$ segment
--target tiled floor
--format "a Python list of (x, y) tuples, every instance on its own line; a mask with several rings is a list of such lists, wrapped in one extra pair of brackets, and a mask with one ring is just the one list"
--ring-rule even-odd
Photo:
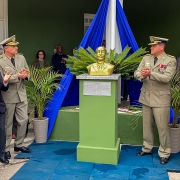
[[(134, 153), (139, 149), (133, 148), (135, 151), (128, 149), (124, 150), (122, 149), (121, 151), (120, 164), (122, 160), (123, 165), (119, 164), (117, 166), (101, 165), (94, 165), (93, 172), (91, 176), (87, 175), (79, 175), (68, 173), (70, 174), (58, 174), (58, 167), (62, 161), (70, 161), (75, 163), (75, 155), (76, 147), (77, 143), (69, 143), (63, 148), (67, 150), (64, 154), (62, 143), (52, 144), (53, 142), (47, 144), (47, 146), (38, 144), (33, 147), (30, 160), (26, 159), (13, 159), (18, 154), (13, 151), (13, 140), (11, 146), (11, 153), (12, 157), (8, 165), (4, 165), (0, 163), (0, 180), (5, 180), (13, 179), (17, 178), (17, 175), (23, 177), (19, 179), (28, 180), (28, 179), (39, 180), (44, 180), (43, 174), (47, 173), (47, 179), (64, 180), (84, 180), (88, 179), (91, 180), (108, 179), (106, 178), (113, 179), (118, 179), (118, 172), (113, 174), (116, 168), (120, 170), (121, 177), (131, 177), (131, 179), (144, 179), (144, 174), (150, 177), (150, 172), (153, 180), (158, 178), (162, 176), (157, 174), (158, 169), (160, 169), (160, 174), (165, 175), (161, 168), (152, 168), (151, 170), (149, 166), (148, 171), (146, 167), (142, 167), (141, 162), (143, 165), (145, 159), (141, 161), (137, 160), (139, 161), (140, 167), (133, 166), (136, 168), (134, 169), (130, 168), (138, 162), (131, 160), (132, 155), (134, 158)], [(34, 141), (34, 134), (32, 128), (25, 139), (24, 145), (27, 146)], [(171, 180), (180, 180), (180, 173), (176, 173), (168, 172), (169, 178)], [(173, 158), (169, 161), (171, 168), (178, 165), (179, 158), (175, 159), (176, 155), (171, 155)], [(57, 170), (53, 169), (51, 174), (46, 171), (50, 171), (50, 167), (54, 167), (51, 163), (57, 163), (58, 160)], [(153, 165), (158, 167), (159, 163), (158, 156), (156, 159), (157, 163)], [(45, 168), (40, 165), (44, 163), (42, 162), (46, 163)], [(157, 156), (157, 152), (155, 148), (156, 154), (154, 151), (154, 157)], [(127, 151), (130, 155), (123, 155)], [(27, 167), (26, 172), (24, 169), (24, 175), (22, 170)], [(151, 173), (152, 171), (156, 171), (155, 175)], [(125, 165), (129, 160), (130, 165)], [(36, 174), (33, 173), (33, 167), (35, 170)], [(55, 150), (52, 149), (58, 145)], [(22, 155), (20, 153), (19, 157)]]
[[(118, 165), (111, 165), (97, 164), (84, 162), (80, 162), (76, 161), (76, 148), (78, 143), (74, 142), (49, 141), (44, 144), (38, 144), (34, 143), (29, 146), (33, 150), (28, 155), (31, 159), (25, 164), (21, 168), (10, 180), (36, 180), (40, 179), (47, 180), (98, 180), (106, 180), (110, 179), (119, 180), (133, 180), (137, 179), (144, 180), (150, 179), (155, 180), (169, 180), (168, 176), (167, 169), (173, 169), (180, 170), (180, 154), (172, 155), (167, 165), (159, 165), (159, 158), (157, 154), (157, 148), (153, 148), (153, 155), (151, 155), (140, 157), (134, 155), (142, 148), (139, 146), (132, 146), (124, 145), (122, 146)], [(21, 153), (14, 158), (21, 158), (28, 156)]]

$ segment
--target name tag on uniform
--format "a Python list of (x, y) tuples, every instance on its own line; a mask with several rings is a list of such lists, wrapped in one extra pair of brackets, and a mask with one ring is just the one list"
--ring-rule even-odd
[(5, 72), (11, 72), (11, 68), (7, 66), (6, 68), (5, 66)]

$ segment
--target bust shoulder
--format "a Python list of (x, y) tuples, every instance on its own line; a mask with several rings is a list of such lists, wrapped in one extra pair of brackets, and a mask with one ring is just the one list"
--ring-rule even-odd
[(109, 63), (103, 63), (106, 65), (111, 68), (112, 68), (114, 67), (115, 66)]
[(89, 76), (90, 75), (101, 75), (99, 76), (103, 75), (105, 76), (107, 75), (111, 75), (114, 69), (114, 65), (113, 65), (109, 63), (105, 63), (102, 65), (97, 64), (99, 63), (94, 63), (88, 66), (87, 67)]

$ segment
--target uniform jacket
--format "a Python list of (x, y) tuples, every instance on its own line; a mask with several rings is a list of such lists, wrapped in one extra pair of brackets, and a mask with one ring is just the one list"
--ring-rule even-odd
[[(167, 53), (163, 53), (160, 57), (155, 65), (154, 64), (154, 56), (149, 54), (145, 56), (144, 57), (135, 73), (134, 74), (135, 78), (141, 81), (143, 81), (143, 85), (141, 89), (141, 92), (139, 100), (141, 103), (151, 107), (166, 107), (171, 105), (171, 97), (170, 90), (171, 80), (173, 76), (176, 69), (176, 61), (174, 57), (166, 54)], [(150, 76), (143, 80), (142, 76), (141, 76), (140, 72), (148, 63), (150, 64), (151, 74)]]
[[(40, 69), (40, 63), (38, 59), (37, 59), (33, 62), (32, 66), (33, 66), (38, 69)], [(50, 66), (49, 62), (48, 61), (44, 59), (44, 66), (45, 68)]]
[(23, 68), (29, 69), (26, 61), (23, 55), (17, 54), (16, 54), (14, 58), (15, 60), (15, 68), (13, 65), (10, 60), (9, 60), (5, 54), (2, 54), (1, 58), (0, 56), (0, 69), (2, 76), (4, 76), (7, 70), (8, 71), (12, 73), (12, 75), (8, 83), (9, 83), (9, 88), (6, 92), (2, 92), (3, 100), (4, 98), (5, 103), (15, 103), (22, 102), (26, 100), (27, 100), (26, 89), (25, 90), (24, 80), (18, 78), (17, 73)]
[[(6, 106), (2, 97), (2, 95), (0, 91), (0, 113), (5, 113), (6, 109)], [(0, 87), (1, 91), (6, 91), (7, 91), (9, 86), (7, 85), (8, 86), (4, 86), (3, 82), (3, 79), (0, 73)]]

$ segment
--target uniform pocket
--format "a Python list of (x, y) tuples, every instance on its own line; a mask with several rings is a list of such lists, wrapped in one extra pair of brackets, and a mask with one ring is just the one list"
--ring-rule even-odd
[(142, 101), (145, 97), (145, 95), (146, 89), (142, 88), (141, 90), (140, 99), (139, 97), (140, 101), (142, 98)]
[(159, 91), (160, 98), (159, 96), (161, 104), (165, 104), (170, 105), (171, 98), (170, 93), (170, 91)]
[(159, 95), (170, 95), (170, 91), (159, 91)]

